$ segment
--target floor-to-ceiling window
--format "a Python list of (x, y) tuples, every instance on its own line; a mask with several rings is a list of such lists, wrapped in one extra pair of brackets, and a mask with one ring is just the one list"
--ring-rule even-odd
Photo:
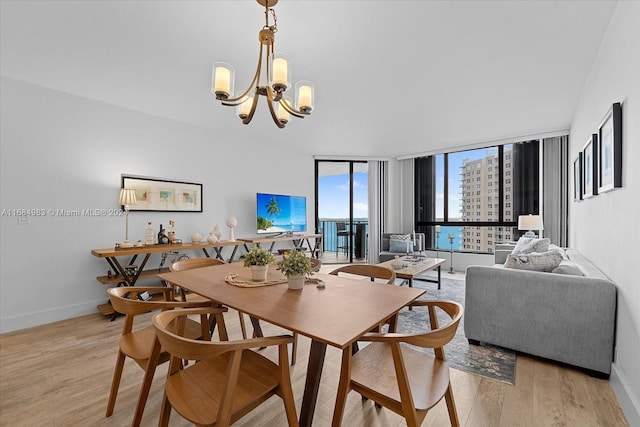
[(529, 141), (417, 158), (415, 162), (416, 228), (427, 235), (433, 249), (441, 248), (447, 250), (492, 253), (495, 245), (518, 237), (517, 222), (518, 216), (524, 214), (539, 214), (539, 141)]
[(316, 160), (316, 231), (323, 234), (323, 263), (365, 262), (367, 258), (368, 214), (368, 162), (325, 160)]

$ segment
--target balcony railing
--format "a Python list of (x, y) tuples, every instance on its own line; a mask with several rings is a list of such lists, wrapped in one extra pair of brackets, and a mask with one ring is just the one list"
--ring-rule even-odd
[(343, 237), (338, 238), (338, 233), (337, 223), (345, 223), (346, 230), (350, 230), (352, 238), (349, 244), (350, 250), (353, 252), (356, 245), (355, 238), (358, 228), (364, 226), (364, 230), (361, 229), (360, 233), (364, 232), (364, 247), (361, 248), (363, 256), (366, 256), (366, 252), (368, 248), (368, 244), (367, 240), (369, 232), (368, 221), (367, 219), (357, 219), (353, 221), (349, 221), (348, 219), (336, 218), (330, 219), (320, 219), (318, 226), (319, 227), (318, 232), (323, 234), (323, 251), (336, 252), (343, 250), (342, 246), (346, 246), (347, 243), (342, 241)]

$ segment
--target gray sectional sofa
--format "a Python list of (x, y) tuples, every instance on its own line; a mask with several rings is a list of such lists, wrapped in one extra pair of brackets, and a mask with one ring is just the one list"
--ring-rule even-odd
[(613, 359), (616, 309), (616, 287), (597, 267), (577, 251), (570, 249), (563, 251), (568, 260), (551, 272), (531, 271), (505, 267), (504, 264), (513, 247), (503, 247), (495, 251), (495, 266), (469, 266), (466, 271), (464, 330), (466, 336), (471, 344), (487, 343), (561, 362), (588, 370), (590, 374), (603, 377), (609, 376)]

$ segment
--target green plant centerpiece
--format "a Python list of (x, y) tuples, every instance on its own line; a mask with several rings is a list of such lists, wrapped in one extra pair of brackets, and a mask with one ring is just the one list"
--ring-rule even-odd
[(252, 272), (252, 279), (255, 281), (266, 281), (268, 270), (268, 266), (272, 264), (276, 264), (275, 258), (271, 252), (259, 246), (254, 246), (244, 257), (244, 267), (250, 267)]
[(291, 289), (302, 289), (304, 284), (305, 277), (311, 276), (313, 273), (310, 260), (303, 251), (293, 250), (293, 251), (283, 254), (282, 260), (278, 264), (279, 268), (288, 279), (289, 287)]

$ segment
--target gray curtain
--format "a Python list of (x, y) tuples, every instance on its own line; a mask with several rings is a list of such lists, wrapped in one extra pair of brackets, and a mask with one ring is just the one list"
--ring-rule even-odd
[(568, 219), (569, 181), (568, 135), (559, 137), (543, 139), (543, 210), (544, 236), (550, 238), (551, 242), (562, 247), (566, 247), (568, 243)]
[(386, 175), (387, 161), (368, 161), (368, 200), (369, 212), (368, 259), (368, 263), (378, 263), (381, 244), (381, 236), (385, 221), (386, 216), (384, 210), (387, 205), (386, 201), (386, 197), (388, 189)]

